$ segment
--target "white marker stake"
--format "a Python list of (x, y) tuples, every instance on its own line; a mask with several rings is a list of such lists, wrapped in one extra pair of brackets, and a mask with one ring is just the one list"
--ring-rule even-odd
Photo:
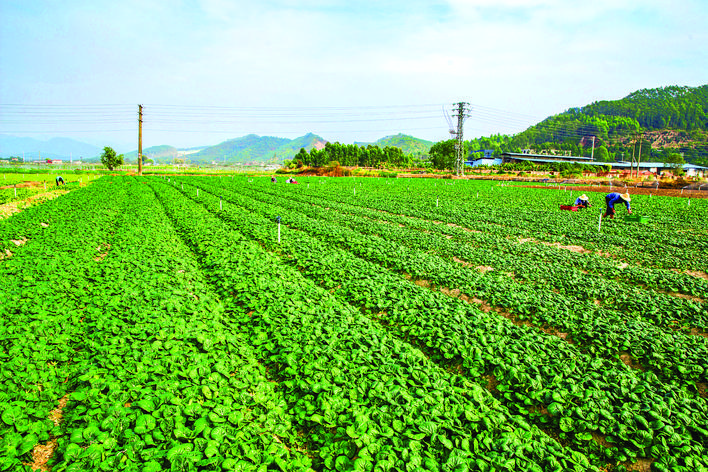
[(220, 197), (220, 210), (223, 210), (222, 204), (222, 200)]
[(199, 194), (199, 189), (197, 189), (197, 194), (196, 192), (198, 198)]
[(688, 200), (688, 207), (690, 207), (690, 197)]
[(598, 232), (602, 231), (601, 230), (602, 214), (603, 213), (600, 213), (598, 223)]
[(355, 196), (356, 192), (356, 188), (354, 188), (354, 192), (353, 192)]
[(281, 241), (281, 236), (280, 219), (278, 222), (278, 243), (282, 242)]
[(16, 187), (14, 187), (14, 197), (17, 197), (17, 194)]
[(439, 207), (439, 199), (440, 198), (436, 197), (436, 207)]

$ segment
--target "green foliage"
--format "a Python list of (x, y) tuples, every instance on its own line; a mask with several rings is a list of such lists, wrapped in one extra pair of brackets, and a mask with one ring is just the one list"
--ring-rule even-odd
[(369, 145), (365, 148), (355, 144), (341, 144), (337, 142), (333, 143), (328, 142), (321, 150), (313, 149), (308, 153), (304, 148), (294, 157), (305, 165), (316, 167), (322, 167), (333, 161), (337, 162), (343, 166), (374, 167), (382, 168), (387, 166), (400, 167), (406, 166), (410, 163), (410, 158), (404, 154), (400, 148), (388, 146), (383, 148), (377, 146)]
[(683, 156), (678, 153), (668, 152), (664, 155), (663, 162), (666, 166), (671, 168), (673, 173), (679, 175), (684, 175), (683, 166), (686, 163)]
[[(629, 158), (633, 152), (638, 155), (638, 144), (633, 145), (642, 133), (646, 134), (642, 149), (642, 160), (659, 160), (662, 146), (671, 144), (676, 152), (683, 152), (689, 162), (706, 159), (706, 139), (708, 128), (708, 84), (698, 87), (681, 87), (675, 86), (637, 91), (620, 100), (595, 102), (583, 107), (570, 109), (563, 113), (550, 117), (514, 136), (498, 135), (470, 140), (470, 149), (493, 149), (495, 158), (503, 152), (519, 152), (523, 149), (570, 151), (573, 156), (590, 156), (592, 144), (590, 137), (595, 136), (595, 156), (597, 160), (609, 162), (618, 157)], [(668, 139), (681, 139), (678, 147), (658, 135), (659, 131), (677, 130), (679, 135)], [(662, 144), (652, 147), (651, 139)], [(603, 153), (602, 148), (607, 149), (607, 155)]]
[(107, 146), (104, 148), (100, 158), (101, 162), (104, 166), (110, 170), (113, 170), (117, 167), (123, 165), (123, 154), (117, 155), (116, 152), (111, 147)]
[[(271, 184), (269, 177), (105, 177), (92, 184), (0, 223), (0, 469), (21, 471), (36, 445), (58, 440), (52, 470), (281, 470), (285, 471), (384, 470), (552, 470), (595, 471), (642, 459), (653, 459), (656, 470), (706, 470), (708, 413), (699, 386), (708, 381), (708, 345), (691, 330), (708, 328), (707, 298), (708, 281), (690, 274), (708, 270), (707, 202), (633, 195), (634, 210), (652, 216), (645, 226), (623, 220), (606, 221), (597, 232), (597, 211), (560, 212), (557, 205), (572, 202), (574, 189), (516, 187), (495, 182), (424, 179), (303, 178), (300, 185)], [(62, 398), (67, 400), (59, 427), (48, 419)], [(627, 353), (642, 369), (631, 368), (619, 360)], [(589, 193), (592, 202), (599, 207), (603, 194)], [(495, 309), (481, 311), (473, 296)], [(568, 251), (569, 244), (582, 245), (584, 252)]]
[(354, 143), (360, 146), (365, 147), (370, 144), (383, 148), (388, 147), (395, 147), (400, 148), (405, 155), (411, 157), (420, 157), (427, 156), (430, 148), (434, 143), (426, 140), (403, 134), (396, 134), (398, 135), (388, 136), (382, 138), (373, 143)]
[[(449, 169), (455, 169), (456, 152), (455, 147), (457, 141), (453, 139), (449, 140), (443, 141), (434, 144), (430, 149), (429, 153), (431, 162), (433, 167), (440, 170)], [(463, 156), (467, 155), (469, 147), (468, 142), (463, 142)]]

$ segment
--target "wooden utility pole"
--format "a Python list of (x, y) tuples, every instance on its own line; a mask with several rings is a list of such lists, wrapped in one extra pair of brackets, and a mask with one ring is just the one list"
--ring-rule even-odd
[(641, 152), (642, 148), (643, 134), (642, 137), (640, 139), (639, 149), (637, 163), (636, 177), (638, 178), (639, 176), (639, 165), (641, 161)]
[(138, 105), (139, 130), (138, 135), (138, 175), (142, 177), (142, 118), (142, 105)]
[(595, 136), (592, 136), (592, 144), (591, 157), (591, 161), (594, 161), (594, 152), (595, 140)]

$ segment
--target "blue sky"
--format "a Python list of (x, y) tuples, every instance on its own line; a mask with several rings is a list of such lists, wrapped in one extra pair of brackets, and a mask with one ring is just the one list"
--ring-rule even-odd
[(294, 0), (232, 1), (222, 0), (22, 1), (0, 0), (0, 119), (0, 133), (45, 138), (61, 135), (126, 151), (137, 148), (137, 103), (145, 106), (144, 147), (167, 144), (183, 147), (206, 145), (251, 133), (295, 138), (311, 131), (335, 142), (369, 141), (400, 132), (435, 141), (449, 137), (442, 107), (467, 100), (473, 107), (465, 126), (466, 137), (517, 132), (550, 115), (597, 100), (621, 98), (638, 89), (674, 85), (698, 86), (708, 83), (708, 2), (701, 0), (592, 0), (512, 0), (386, 1)]

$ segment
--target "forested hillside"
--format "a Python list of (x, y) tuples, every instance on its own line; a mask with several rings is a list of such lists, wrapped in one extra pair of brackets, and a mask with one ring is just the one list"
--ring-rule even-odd
[(594, 136), (594, 159), (609, 162), (618, 159), (628, 159), (633, 153), (638, 154), (640, 144), (643, 160), (662, 160), (668, 153), (683, 153), (686, 162), (708, 164), (708, 84), (698, 87), (686, 87), (672, 86), (660, 88), (639, 90), (620, 100), (595, 102), (580, 108), (573, 108), (561, 114), (553, 116), (514, 136), (495, 135), (470, 141), (470, 149), (493, 149), (497, 155), (504, 151), (517, 152), (528, 149), (541, 153), (557, 150), (569, 151), (572, 155), (591, 156)]
[(427, 155), (431, 147), (434, 143), (430, 141), (399, 133), (399, 134), (384, 137), (372, 143), (358, 142), (353, 143), (362, 147), (366, 147), (371, 144), (372, 144), (381, 148), (390, 147), (396, 147), (401, 149), (404, 154), (410, 157), (418, 157)]

